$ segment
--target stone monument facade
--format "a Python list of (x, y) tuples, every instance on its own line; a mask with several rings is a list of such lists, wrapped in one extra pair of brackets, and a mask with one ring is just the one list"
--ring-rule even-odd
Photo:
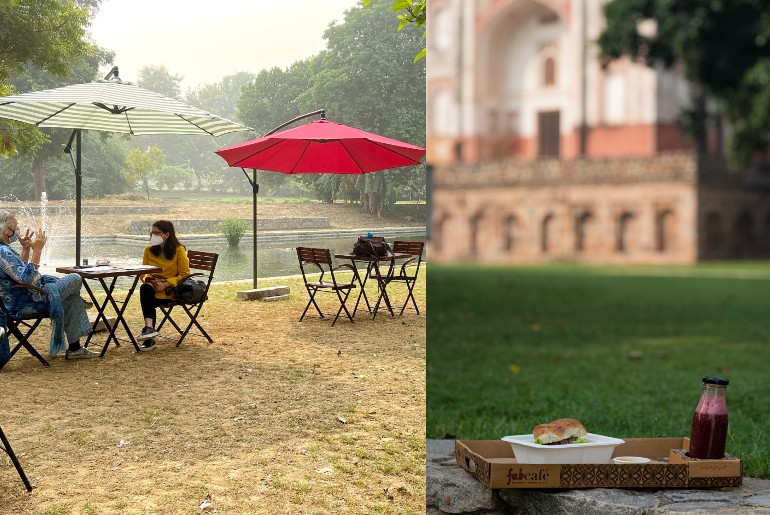
[[(433, 166), (429, 255), (431, 260), (515, 263), (531, 263), (558, 260), (603, 263), (690, 263), (711, 259), (770, 257), (770, 174), (759, 165), (741, 172), (728, 169), (724, 155), (730, 127), (723, 127), (718, 111), (712, 109), (705, 152), (698, 154), (677, 121), (678, 113), (690, 103), (690, 87), (678, 69), (657, 70), (626, 60), (601, 64), (595, 42), (604, 27), (603, 0), (432, 0), (429, 5), (432, 26), (429, 32), (427, 94), (428, 162)], [(639, 31), (656, 30), (641, 23)]]

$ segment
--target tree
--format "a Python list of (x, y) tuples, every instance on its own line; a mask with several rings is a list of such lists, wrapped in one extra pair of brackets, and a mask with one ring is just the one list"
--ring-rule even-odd
[[(97, 132), (87, 132), (88, 144), (83, 145), (83, 173), (82, 194), (84, 198), (97, 198), (105, 195), (122, 193), (129, 188), (121, 174), (121, 167), (125, 160), (127, 146), (123, 135)], [(31, 172), (39, 155), (29, 153), (16, 156), (11, 159), (0, 159), (0, 174), (3, 186), (3, 195), (25, 200), (40, 200), (40, 195), (32, 178)], [(46, 183), (45, 190), (50, 200), (72, 199), (75, 192), (75, 177), (70, 156), (62, 152), (59, 144), (57, 152), (51, 151), (43, 162), (46, 174)], [(52, 146), (52, 142), (44, 147)]]
[(172, 75), (170, 71), (163, 65), (157, 66), (149, 65), (141, 68), (138, 73), (137, 77), (137, 81), (140, 86), (151, 91), (173, 98), (181, 99), (181, 82), (184, 78), (179, 75)]
[(177, 166), (165, 165), (158, 169), (154, 175), (154, 179), (158, 186), (168, 190), (172, 190), (179, 186), (181, 186), (186, 189), (190, 189), (194, 181), (194, 174), (185, 166)]
[[(400, 21), (398, 27), (399, 31), (411, 23), (415, 24), (419, 28), (425, 26), (427, 10), (426, 9), (427, 0), (397, 0), (391, 5), (391, 9), (397, 12), (397, 17)], [(426, 49), (424, 46), (421, 51), (414, 57), (414, 62), (418, 61), (426, 56)], [(363, 0), (363, 5), (365, 6), (370, 4), (372, 0)], [(423, 30), (422, 38), (425, 39), (427, 30)]]
[[(24, 72), (9, 80), (9, 85), (15, 90), (24, 92), (51, 89), (72, 84), (93, 81), (96, 77), (99, 67), (112, 62), (114, 54), (95, 46), (89, 46), (84, 53), (73, 58), (68, 72), (62, 76), (55, 75), (34, 65), (28, 65)], [(32, 159), (31, 166), (35, 189), (34, 198), (40, 198), (42, 192), (49, 189), (46, 184), (46, 166), (62, 156), (62, 146), (70, 137), (72, 130), (66, 129), (46, 128), (39, 131), (31, 124), (23, 124), (26, 128), (26, 132), (40, 134), (43, 139), (35, 148), (29, 148), (25, 153)]]
[[(300, 107), (325, 106), (331, 119), (385, 136), (419, 145), (425, 145), (425, 61), (414, 63), (412, 57), (422, 45), (419, 31), (413, 26), (408, 26), (400, 33), (388, 29), (387, 21), (392, 15), (388, 3), (382, 0), (371, 4), (367, 9), (359, 7), (348, 10), (343, 24), (332, 25), (325, 33), (328, 49), (319, 55), (311, 68), (314, 72), (310, 82), (310, 88), (298, 97)], [(337, 181), (338, 191), (349, 190), (348, 183), (353, 183), (363, 208), (367, 212), (381, 215), (395, 198), (396, 184), (412, 181), (424, 184), (425, 176), (413, 168), (374, 173), (363, 177), (348, 176)]]
[[(765, 153), (770, 145), (770, 68), (770, 0), (744, 0), (701, 2), (672, 2), (668, 0), (614, 0), (605, 6), (607, 26), (599, 39), (601, 57), (607, 61), (627, 56), (653, 67), (670, 67), (680, 63), (684, 68), (686, 78), (693, 84), (695, 95), (691, 107), (682, 113), (682, 121), (702, 152), (705, 148), (706, 130), (709, 114), (706, 107), (708, 98), (714, 99), (732, 124), (734, 132), (731, 144), (732, 156), (736, 164), (745, 164), (756, 154)], [(654, 30), (639, 30), (645, 24)]]
[[(314, 72), (313, 67), (314, 58), (296, 62), (286, 69), (275, 67), (269, 70), (263, 70), (247, 85), (243, 88), (241, 98), (238, 103), (238, 116), (248, 125), (254, 128), (256, 135), (261, 136), (289, 120), (299, 116), (305, 112), (304, 106), (299, 105), (298, 99), (301, 94), (308, 90), (311, 77)], [(313, 111), (324, 106), (308, 106), (307, 111)]]
[(131, 149), (125, 159), (126, 167), (121, 173), (126, 181), (134, 184), (138, 181), (144, 189), (147, 195), (147, 199), (150, 201), (149, 182), (165, 166), (162, 150), (156, 146), (150, 146), (145, 153), (135, 148)]
[[(198, 190), (220, 190), (249, 188), (239, 170), (228, 169), (225, 162), (214, 153), (216, 149), (243, 141), (242, 133), (233, 133), (214, 138), (206, 134), (194, 135), (165, 134), (136, 136), (132, 138), (131, 145), (140, 150), (155, 145), (163, 151), (165, 162), (171, 166), (183, 166), (195, 176), (194, 187)], [(241, 87), (254, 78), (253, 74), (244, 71), (224, 77), (220, 82), (201, 86), (187, 93), (181, 100), (190, 105), (232, 120), (238, 120), (236, 106), (241, 94)], [(178, 79), (156, 68), (152, 74), (156, 77), (152, 84), (175, 83)], [(139, 72), (143, 76), (148, 76), (146, 67)], [(165, 90), (164, 94), (171, 93)]]
[(59, 0), (37, 0), (33, 2), (22, 2), (18, 0), (5, 0), (0, 5), (0, 25), (3, 29), (0, 33), (0, 82), (5, 82), (9, 77), (24, 71), (26, 65), (30, 64), (60, 76), (69, 72), (71, 56), (85, 53), (89, 45), (86, 39), (89, 22), (89, 11), (87, 6), (77, 2), (63, 2)]
[[(7, 80), (23, 73), (29, 64), (57, 76), (65, 76), (69, 71), (74, 58), (87, 53), (93, 47), (87, 40), (90, 12), (97, 9), (101, 0), (64, 1), (58, 0), (37, 0), (33, 2), (22, 2), (18, 0), (5, 0), (0, 3), (0, 86), (0, 97), (16, 93)], [(46, 138), (28, 124), (7, 120), (0, 120), (0, 155), (7, 156), (37, 148)]]
[(237, 104), (241, 96), (242, 88), (254, 81), (255, 75), (249, 72), (239, 72), (234, 74), (223, 77), (221, 81), (214, 84), (204, 85), (195, 90), (190, 91), (186, 96), (186, 100), (189, 104), (209, 112), (213, 113), (230, 120), (240, 120), (237, 110)]

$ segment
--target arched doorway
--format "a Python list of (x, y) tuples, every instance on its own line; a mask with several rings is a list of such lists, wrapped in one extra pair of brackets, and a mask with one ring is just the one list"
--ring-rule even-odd
[(716, 212), (712, 211), (707, 214), (704, 223), (704, 249), (705, 257), (710, 257), (712, 258), (721, 257), (724, 243), (723, 238), (722, 217)]
[(736, 219), (734, 228), (735, 242), (734, 248), (735, 252), (735, 257), (740, 258), (749, 258), (754, 256), (756, 245), (756, 236), (754, 218), (748, 211), (742, 211)]
[[(481, 34), (476, 57), (478, 65), (475, 75), (478, 87), (476, 108), (478, 120), (484, 120), (478, 130), (481, 148), (480, 155), (484, 158), (504, 157), (509, 152), (530, 157), (558, 157), (561, 153), (561, 125), (565, 118), (560, 111), (571, 102), (565, 83), (570, 64), (569, 55), (570, 38), (564, 18), (568, 9), (559, 7), (559, 3), (546, 0), (511, 0), (498, 2), (493, 14), (481, 21)], [(502, 137), (509, 144), (497, 144)]]
[(589, 227), (594, 218), (592, 213), (590, 211), (586, 211), (577, 216), (575, 222), (575, 251), (581, 253), (586, 251), (588, 247), (588, 236), (590, 227)]
[(618, 220), (618, 223), (616, 241), (616, 252), (625, 253), (629, 252), (631, 234), (632, 234), (631, 230), (634, 217), (633, 213), (629, 212), (622, 212)]
[(503, 217), (502, 222), (502, 250), (506, 252), (510, 252), (516, 249), (518, 233), (518, 223), (517, 218), (513, 215), (508, 215)]
[(673, 248), (675, 241), (675, 219), (673, 211), (669, 209), (659, 212), (656, 217), (655, 230), (655, 248), (657, 252), (662, 253), (670, 252)]
[(483, 212), (478, 212), (471, 216), (469, 223), (470, 229), (469, 254), (476, 258), (479, 254), (479, 244), (482, 221), (484, 216)]
[(554, 216), (551, 212), (544, 217), (542, 221), (541, 226), (540, 245), (542, 253), (548, 253), (551, 249), (551, 233), (553, 229)]

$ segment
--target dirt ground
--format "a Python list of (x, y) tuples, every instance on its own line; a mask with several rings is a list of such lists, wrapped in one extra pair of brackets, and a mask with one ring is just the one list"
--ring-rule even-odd
[[(201, 315), (203, 324), (216, 341), (212, 344), (192, 335), (178, 348), (161, 340), (154, 351), (136, 354), (131, 346), (110, 347), (104, 359), (69, 361), (52, 357), (48, 369), (22, 350), (0, 373), (2, 404), (0, 422), (35, 489), (28, 494), (5, 455), (0, 455), (0, 513), (20, 514), (321, 513), (425, 513), (425, 272), (423, 268), (416, 292), (420, 314), (408, 310), (402, 317), (379, 314), (374, 321), (360, 311), (354, 324), (341, 320), (334, 326), (315, 318), (297, 322), (308, 298), (299, 279), (262, 280), (263, 285), (288, 284), (291, 288), (290, 300), (270, 303), (237, 301), (234, 292), (250, 288), (250, 282), (217, 283)], [(132, 299), (128, 309), (131, 328), (141, 327), (138, 299)], [(47, 328), (40, 328), (33, 343), (42, 352), (47, 351)], [(396, 288), (392, 294), (398, 303), (405, 299), (405, 290)], [(332, 297), (321, 298), (326, 312), (333, 308)], [(171, 328), (164, 328), (162, 334), (173, 336)], [(92, 348), (100, 349), (101, 335)]]

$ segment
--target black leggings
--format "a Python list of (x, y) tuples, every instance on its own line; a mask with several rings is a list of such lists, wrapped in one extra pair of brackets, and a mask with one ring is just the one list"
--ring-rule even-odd
[(143, 283), (140, 288), (140, 300), (143, 316), (143, 318), (151, 318), (153, 327), (155, 326), (156, 318), (156, 308), (161, 305), (165, 305), (171, 302), (171, 299), (160, 299), (156, 297), (154, 288), (149, 284)]

